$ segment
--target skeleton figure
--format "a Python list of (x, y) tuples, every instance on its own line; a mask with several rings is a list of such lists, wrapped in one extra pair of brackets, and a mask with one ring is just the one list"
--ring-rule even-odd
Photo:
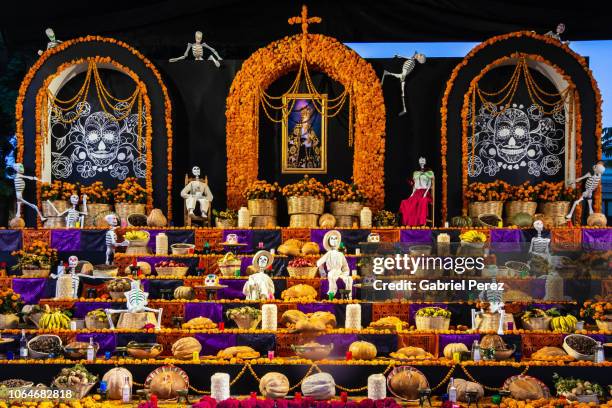
[(345, 289), (349, 291), (349, 297), (352, 298), (352, 286), (353, 282), (345, 255), (339, 249), (341, 241), (341, 235), (339, 231), (335, 230), (331, 230), (326, 233), (323, 239), (323, 245), (327, 252), (317, 260), (316, 264), (323, 276), (326, 268), (328, 283), (328, 294), (334, 294), (338, 291), (337, 284), (337, 280), (341, 278), (345, 285)]
[(403, 57), (399, 55), (393, 56), (396, 58), (402, 58), (406, 59), (402, 66), (402, 73), (395, 73), (384, 70), (383, 75), (381, 82), (381, 87), (384, 83), (384, 80), (387, 75), (400, 79), (401, 94), (403, 109), (399, 114), (399, 117), (403, 115), (407, 112), (405, 102), (405, 92), (404, 90), (406, 77), (412, 72), (416, 65), (416, 61), (422, 64), (426, 62), (426, 56), (423, 54), (415, 51), (412, 57)]
[(71, 195), (70, 200), (72, 207), (68, 209), (61, 213), (59, 213), (51, 201), (47, 200), (47, 203), (53, 208), (59, 218), (65, 216), (65, 220), (66, 228), (76, 228), (78, 220), (80, 222), (80, 226), (84, 226), (84, 217), (88, 214), (86, 202), (88, 196), (83, 195), (82, 201), (83, 207), (83, 211), (78, 211), (77, 206), (80, 198), (76, 195)]
[(23, 193), (25, 189), (25, 180), (29, 180), (40, 181), (36, 176), (28, 176), (24, 174), (24, 167), (22, 163), (16, 163), (12, 166), (16, 173), (14, 177), (14, 185), (16, 197), (17, 208), (15, 217), (20, 219), (21, 215), (21, 210), (22, 204), (24, 204), (31, 208), (35, 210), (39, 217), (42, 222), (46, 221), (46, 217), (45, 219), (37, 206), (23, 199)]
[[(49, 40), (46, 50), (52, 49), (61, 43), (63, 42), (61, 41), (56, 39), (54, 31), (52, 28), (48, 28), (44, 31), (47, 36)], [(44, 51), (42, 50), (38, 50), (38, 56), (42, 55)]]
[(556, 28), (555, 32), (549, 31), (545, 34), (545, 35), (555, 39), (564, 44), (569, 45), (570, 41), (563, 41), (560, 36), (564, 33), (565, 29), (566, 28), (564, 23), (559, 23)]
[(274, 294), (275, 290), (273, 280), (264, 272), (268, 267), (272, 265), (274, 257), (269, 251), (261, 250), (256, 253), (251, 264), (259, 271), (250, 276), (243, 288), (243, 293), (246, 297), (247, 300), (262, 300), (274, 299)]
[(210, 54), (207, 59), (213, 62), (218, 69), (222, 60), (217, 51), (204, 42), (202, 42), (202, 31), (196, 31), (195, 36), (195, 43), (188, 43), (184, 55), (176, 58), (169, 59), (169, 62), (176, 62), (187, 58), (190, 50), (191, 50), (195, 60), (200, 61), (204, 60), (204, 47), (210, 52)]
[(130, 241), (126, 240), (120, 243), (117, 242), (117, 235), (115, 231), (118, 225), (118, 220), (116, 214), (109, 214), (104, 217), (106, 222), (110, 227), (105, 236), (106, 254), (106, 264), (111, 265), (114, 259), (115, 249), (122, 246), (128, 246)]
[(600, 184), (602, 176), (605, 172), (605, 163), (600, 160), (593, 167), (593, 174), (589, 173), (571, 182), (572, 186), (575, 187), (575, 183), (584, 179), (586, 179), (584, 187), (585, 189), (582, 194), (581, 197), (574, 202), (569, 212), (566, 216), (567, 219), (571, 219), (574, 211), (576, 207), (582, 200), (586, 199), (589, 207), (589, 215), (593, 213), (592, 198), (594, 192)]
[(530, 254), (542, 257), (548, 261), (550, 261), (550, 239), (542, 237), (542, 233), (544, 228), (544, 223), (540, 220), (534, 221), (533, 226), (537, 233), (536, 237), (532, 238), (529, 251)]
[[(488, 313), (494, 314), (499, 312), (500, 316), (498, 330), (498, 334), (502, 336), (504, 326), (505, 314), (503, 296), (503, 290), (488, 289), (481, 292), (480, 291), (479, 298), (481, 301), (485, 301), (489, 303), (489, 308)], [(475, 318), (477, 314), (481, 314), (485, 312), (484, 310), (477, 312), (472, 308), (472, 326), (476, 328), (475, 322)], [(491, 282), (494, 286), (497, 284), (495, 275), (493, 276)]]
[(139, 280), (131, 280), (131, 289), (125, 293), (127, 311), (125, 310), (109, 309), (105, 309), (111, 330), (115, 328), (112, 318), (112, 314), (133, 313), (151, 312), (157, 315), (156, 327), (158, 330), (161, 326), (161, 320), (163, 309), (154, 309), (147, 307), (149, 293), (142, 291)]
[(198, 166), (194, 166), (192, 172), (196, 179), (188, 183), (181, 192), (181, 197), (185, 200), (185, 204), (191, 218), (195, 218), (196, 216), (194, 212), (197, 203), (199, 203), (201, 215), (202, 218), (207, 218), (209, 206), (213, 199), (213, 196), (208, 186), (207, 177), (203, 180), (199, 179), (200, 173), (200, 169)]
[(70, 269), (70, 275), (72, 282), (73, 298), (78, 298), (79, 278), (77, 274), (76, 273), (76, 268), (78, 265), (79, 260), (78, 257), (73, 255), (68, 258), (68, 265)]

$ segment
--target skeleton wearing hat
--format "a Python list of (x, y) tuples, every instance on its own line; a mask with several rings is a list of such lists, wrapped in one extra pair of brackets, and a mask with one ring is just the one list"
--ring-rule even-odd
[(199, 202), (201, 215), (202, 218), (207, 218), (208, 211), (210, 204), (213, 200), (213, 196), (208, 184), (207, 178), (205, 176), (204, 180), (200, 179), (200, 168), (197, 166), (193, 166), (192, 171), (195, 178), (187, 184), (181, 192), (181, 197), (185, 200), (185, 204), (190, 217), (195, 217), (194, 210)]
[(258, 271), (250, 276), (243, 288), (243, 293), (246, 297), (247, 300), (265, 300), (274, 298), (275, 289), (273, 281), (264, 271), (273, 264), (274, 255), (269, 252), (264, 250), (260, 250), (255, 255), (252, 262), (253, 267)]
[(352, 283), (353, 283), (348, 264), (345, 256), (339, 249), (341, 241), (341, 235), (339, 231), (335, 230), (331, 230), (326, 233), (323, 239), (323, 245), (327, 252), (317, 261), (317, 266), (321, 272), (327, 271), (327, 277), (329, 285), (328, 292), (328, 296), (330, 293), (334, 294), (338, 291), (337, 284), (337, 279), (342, 279), (345, 285), (345, 289), (352, 291)]

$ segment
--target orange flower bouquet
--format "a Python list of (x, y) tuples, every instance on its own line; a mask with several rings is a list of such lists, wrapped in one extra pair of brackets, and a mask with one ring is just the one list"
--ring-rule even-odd
[(357, 202), (362, 203), (366, 201), (366, 197), (357, 184), (353, 183), (347, 183), (341, 180), (335, 179), (328, 183), (326, 187), (329, 193), (327, 194), (326, 199), (331, 202), (335, 201), (346, 202)]
[(255, 226), (272, 225), (276, 225), (277, 207), (277, 198), (281, 191), (281, 188), (277, 182), (269, 183), (264, 180), (256, 180), (244, 191), (244, 196), (247, 200), (249, 214), (251, 217), (251, 225)]
[(40, 195), (42, 203), (42, 212), (45, 217), (54, 217), (58, 215), (50, 204), (47, 201), (51, 202), (57, 211), (61, 213), (70, 207), (69, 199), (71, 195), (79, 195), (79, 191), (80, 185), (56, 180), (50, 183), (43, 183), (40, 187)]
[(509, 197), (509, 191), (511, 191), (511, 186), (507, 183), (501, 180), (497, 180), (490, 183), (474, 182), (469, 184), (465, 196), (470, 201), (506, 201)]
[(612, 330), (612, 302), (600, 301), (598, 302), (586, 301), (580, 311), (580, 317), (584, 319), (589, 319), (595, 321), (599, 329), (604, 331), (608, 331)]
[(282, 194), (286, 197), (314, 197), (323, 199), (330, 194), (329, 190), (319, 181), (306, 175), (305, 175), (303, 179), (293, 184), (289, 184), (282, 188)]
[(139, 182), (137, 178), (133, 177), (127, 177), (125, 181), (117, 185), (117, 186), (113, 191), (114, 198), (116, 203), (142, 204), (146, 203), (147, 194), (146, 190)]
[(324, 209), (325, 197), (329, 195), (329, 190), (319, 181), (306, 175), (303, 179), (295, 183), (287, 185), (282, 188), (282, 193), (287, 199), (288, 214), (293, 215), (300, 215), (296, 218), (311, 218), (308, 222), (300, 223), (290, 223), (290, 226), (312, 226), (316, 225), (315, 215), (322, 214)]
[(58, 258), (58, 251), (50, 246), (47, 242), (36, 240), (29, 245), (22, 249), (11, 253), (12, 256), (17, 257), (18, 261), (17, 264), (12, 267), (12, 269), (22, 269), (22, 274), (26, 277), (48, 277), (51, 266), (57, 262)]
[(88, 204), (110, 204), (113, 196), (113, 192), (109, 189), (105, 187), (101, 181), (96, 181), (90, 185), (81, 187), (81, 193), (87, 195), (87, 200)]
[(9, 329), (16, 328), (19, 322), (19, 318), (17, 314), (20, 312), (24, 304), (19, 293), (15, 293), (12, 289), (5, 289), (0, 292), (0, 329)]
[(512, 186), (510, 193), (510, 200), (513, 201), (533, 202), (537, 199), (539, 191), (539, 187), (533, 185), (529, 182), (525, 182), (517, 186)]
[(276, 199), (280, 192), (281, 192), (281, 188), (277, 182), (269, 183), (265, 180), (256, 180), (249, 185), (245, 191), (243, 195), (248, 200), (263, 199), (267, 199), (272, 200)]

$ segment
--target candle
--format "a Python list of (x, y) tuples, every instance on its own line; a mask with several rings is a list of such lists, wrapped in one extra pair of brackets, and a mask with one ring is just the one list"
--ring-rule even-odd
[(374, 400), (381, 400), (386, 398), (386, 379), (384, 375), (380, 374), (373, 374), (368, 377), (368, 398)]
[(168, 253), (168, 237), (165, 233), (161, 232), (156, 237), (156, 241), (155, 239), (156, 244), (155, 251), (156, 255), (167, 255)]
[(230, 378), (229, 374), (225, 373), (216, 373), (211, 376), (211, 397), (215, 399), (218, 403), (219, 402), (226, 400), (230, 398)]
[(274, 255), (276, 251), (275, 248), (271, 248), (273, 249), (270, 249), (270, 253), (273, 255)]
[(352, 353), (351, 351), (347, 351), (346, 354), (346, 360), (348, 361), (352, 360)]
[(259, 243), (258, 241), (258, 249), (264, 249), (264, 243), (260, 241)]
[(294, 398), (299, 401), (300, 399), (301, 401), (302, 396), (300, 392), (296, 392), (295, 391)]
[(513, 324), (513, 322), (512, 321), (508, 321), (507, 324), (507, 330), (511, 331), (512, 330), (514, 329)]
[(70, 322), (70, 330), (75, 331), (77, 330), (77, 325), (76, 321), (72, 320)]
[(397, 332), (401, 332), (402, 330), (402, 323), (397, 323), (396, 326), (396, 330)]
[(273, 350), (269, 350), (267, 354), (268, 354), (268, 359), (273, 360), (275, 356), (275, 352)]
[(7, 360), (13, 360), (14, 358), (14, 353), (11, 351), (7, 351), (6, 356)]
[(193, 361), (197, 363), (199, 363), (200, 362), (199, 353), (198, 351), (193, 351), (192, 356)]
[(107, 385), (106, 381), (102, 381), (101, 380), (99, 389), (101, 393), (105, 393), (107, 390)]
[(361, 330), (361, 304), (346, 304), (345, 328), (350, 329)]
[(348, 397), (347, 392), (342, 391), (340, 397), (342, 402), (346, 403), (348, 399)]
[(459, 352), (454, 352), (453, 355), (453, 361), (456, 363), (460, 363), (461, 361), (461, 353)]
[(328, 294), (328, 298), (330, 301), (334, 300), (335, 295), (336, 294), (331, 292), (329, 293)]
[(253, 391), (251, 393), (250, 391), (250, 396), (251, 398), (255, 398), (257, 397), (257, 393)]
[(498, 222), (498, 227), (501, 228), (503, 227), (503, 222), (504, 221), (500, 220)]
[(356, 248), (355, 251), (355, 255), (360, 255), (361, 251), (360, 252), (360, 248)]
[(105, 354), (105, 360), (110, 360), (111, 358), (111, 353), (110, 351), (106, 351)]
[(269, 330), (273, 331), (277, 330), (277, 316), (278, 312), (276, 304), (262, 304), (262, 330)]
[(218, 329), (220, 330), (224, 330), (225, 326), (224, 327), (224, 322), (219, 322), (218, 325)]
[(449, 228), (449, 222), (447, 221), (444, 222), (444, 227), (447, 228)]

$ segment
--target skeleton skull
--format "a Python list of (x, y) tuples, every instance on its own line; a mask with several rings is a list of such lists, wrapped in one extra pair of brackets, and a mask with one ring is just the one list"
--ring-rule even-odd
[(68, 258), (68, 266), (71, 268), (76, 268), (78, 264), (79, 260), (78, 257), (73, 255)]
[(197, 44), (200, 44), (202, 40), (203, 36), (202, 32), (200, 31), (196, 31), (195, 34), (195, 40)]
[(88, 117), (85, 122), (85, 133), (84, 142), (88, 155), (97, 166), (104, 167), (117, 157), (118, 149), (120, 145), (120, 126), (115, 117), (105, 112), (95, 112)]
[(420, 157), (418, 161), (419, 165), (422, 167), (424, 167), (426, 163), (426, 159), (424, 157)]
[(330, 247), (335, 249), (338, 248), (339, 244), (339, 238), (336, 236), (335, 235), (331, 235), (328, 242)]
[(24, 173), (25, 169), (24, 170), (24, 165), (21, 163), (15, 163), (13, 166), (13, 168), (17, 173), (22, 174)]
[(200, 169), (198, 166), (194, 166), (192, 169), (192, 173), (195, 177), (199, 178), (200, 174), (201, 174)]
[(112, 227), (116, 227), (118, 224), (118, 220), (116, 215), (114, 214), (108, 214), (104, 218), (108, 225)]
[(264, 255), (261, 255), (258, 259), (258, 266), (265, 269), (267, 267), (268, 263), (268, 257)]
[(70, 203), (73, 205), (77, 205), (79, 201), (79, 197), (78, 196), (73, 194), (74, 195), (71, 195), (70, 199)]
[(209, 274), (205, 277), (204, 284), (206, 286), (216, 286), (218, 281), (218, 276), (214, 274)]
[(557, 34), (563, 34), (564, 30), (565, 32), (565, 28), (566, 28), (564, 23), (559, 23), (556, 29)]
[(380, 235), (377, 233), (370, 233), (367, 238), (367, 242), (374, 243), (376, 243), (380, 242)]
[(517, 163), (523, 159), (527, 153), (527, 149), (530, 143), (529, 126), (529, 120), (527, 116), (522, 110), (513, 107), (508, 108), (495, 119), (494, 130), (494, 142), (497, 153), (499, 157), (509, 164)]
[(595, 174), (602, 175), (604, 174), (606, 169), (603, 161), (598, 161), (593, 167)]
[(51, 41), (55, 41), (55, 34), (53, 29), (51, 28), (47, 28), (45, 31), (45, 33), (49, 39)]
[(414, 57), (420, 64), (424, 64), (426, 61), (426, 56), (424, 54), (420, 53), (415, 53)]
[(535, 220), (533, 224), (534, 229), (539, 233), (541, 233), (542, 232), (544, 228), (544, 224), (542, 220)]

